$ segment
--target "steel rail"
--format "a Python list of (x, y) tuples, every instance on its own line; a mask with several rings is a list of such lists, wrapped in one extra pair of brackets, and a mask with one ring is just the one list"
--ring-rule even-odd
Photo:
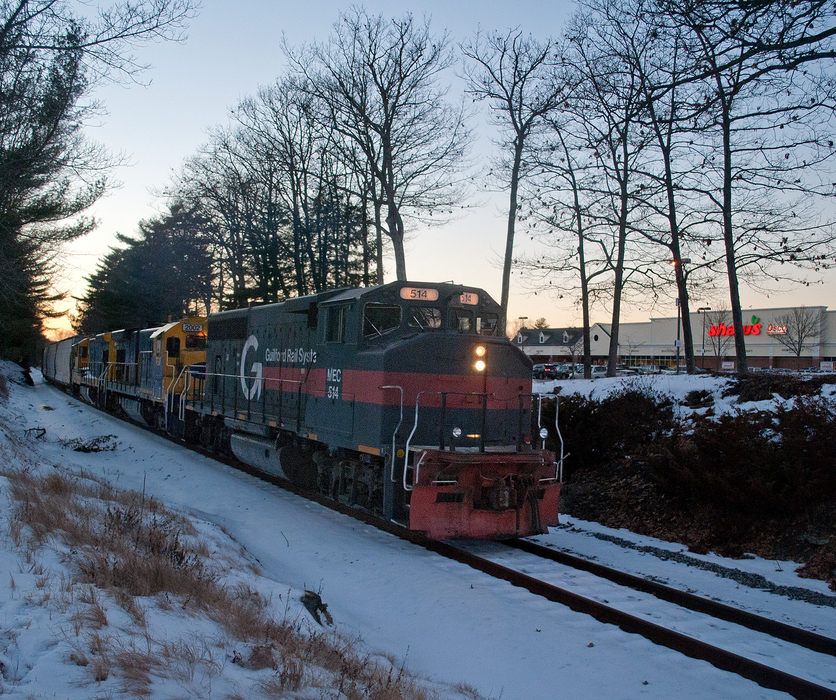
[(529, 541), (517, 539), (503, 542), (507, 545), (528, 553), (583, 571), (632, 589), (651, 594), (660, 599), (697, 612), (703, 613), (806, 648), (816, 652), (836, 656), (836, 640), (822, 635), (752, 613), (631, 574), (607, 567), (576, 556)]

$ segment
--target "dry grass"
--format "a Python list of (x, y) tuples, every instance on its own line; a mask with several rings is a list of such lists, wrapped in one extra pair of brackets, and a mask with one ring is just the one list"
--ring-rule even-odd
[[(287, 609), (276, 614), (273, 602), (246, 584), (224, 585), (206, 547), (189, 521), (141, 493), (117, 489), (107, 482), (85, 473), (70, 475), (56, 469), (43, 476), (30, 468), (2, 471), (9, 481), (10, 507), (8, 537), (20, 553), (23, 571), (37, 575), (35, 604), (50, 604), (69, 611), (66, 638), (72, 649), (66, 661), (84, 668), (89, 679), (101, 684), (110, 678), (128, 696), (148, 697), (155, 676), (188, 684), (222, 675), (227, 661), (252, 674), (252, 692), (245, 697), (285, 698), (306, 690), (334, 700), (427, 700), (438, 697), (392, 660), (359, 652), (355, 644), (333, 631), (310, 633), (301, 619), (290, 620)], [(224, 639), (155, 640), (147, 625), (148, 606), (212, 620), (223, 630)], [(61, 545), (74, 576), (55, 577), (42, 569), (37, 552), (52, 539)], [(129, 631), (111, 628), (114, 612), (108, 610), (108, 603), (115, 603), (134, 625)]]

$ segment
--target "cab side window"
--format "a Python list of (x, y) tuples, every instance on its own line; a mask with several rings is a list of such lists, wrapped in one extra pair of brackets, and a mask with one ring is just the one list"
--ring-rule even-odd
[(326, 342), (344, 342), (345, 334), (346, 308), (345, 305), (340, 307), (328, 307), (327, 314), (326, 334), (325, 338)]
[(372, 338), (379, 337), (390, 331), (399, 327), (401, 323), (401, 307), (397, 305), (384, 304), (380, 303), (370, 303), (365, 306), (364, 313), (363, 333), (365, 338)]
[(175, 336), (166, 339), (166, 351), (170, 357), (175, 355), (179, 356), (180, 352), (180, 338)]

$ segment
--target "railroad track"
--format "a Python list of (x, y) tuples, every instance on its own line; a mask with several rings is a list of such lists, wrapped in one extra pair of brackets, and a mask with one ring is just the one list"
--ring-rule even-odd
[[(335, 503), (315, 494), (307, 494), (291, 488), (304, 496), (310, 497), (326, 506), (444, 556), (570, 608), (574, 611), (590, 615), (601, 622), (615, 625), (627, 632), (638, 634), (655, 643), (696, 659), (707, 661), (716, 667), (748, 679), (765, 688), (785, 692), (800, 700), (836, 700), (836, 690), (780, 670), (649, 621), (497, 563), (449, 543), (430, 540), (421, 534), (354, 508)], [(679, 606), (748, 628), (819, 653), (836, 656), (836, 640), (690, 594), (523, 540), (515, 540), (505, 543), (514, 548), (591, 573), (619, 584), (648, 593)]]
[(514, 548), (554, 562), (587, 572), (615, 583), (652, 595), (661, 600), (763, 633), (819, 653), (836, 656), (836, 639), (831, 638), (727, 605), (653, 581), (604, 566), (570, 554), (526, 540), (513, 540), (505, 543)]

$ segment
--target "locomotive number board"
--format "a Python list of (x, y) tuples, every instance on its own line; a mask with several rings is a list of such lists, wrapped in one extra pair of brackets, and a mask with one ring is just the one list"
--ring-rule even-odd
[(403, 287), (400, 291), (400, 298), (407, 300), (436, 301), (439, 297), (439, 293), (437, 289), (429, 288)]
[[(407, 300), (430, 301), (436, 301), (439, 297), (439, 293), (437, 289), (431, 288), (403, 287), (400, 291), (400, 298)], [(479, 295), (472, 292), (466, 292), (459, 295), (459, 300), (462, 305), (477, 305), (479, 302)]]

